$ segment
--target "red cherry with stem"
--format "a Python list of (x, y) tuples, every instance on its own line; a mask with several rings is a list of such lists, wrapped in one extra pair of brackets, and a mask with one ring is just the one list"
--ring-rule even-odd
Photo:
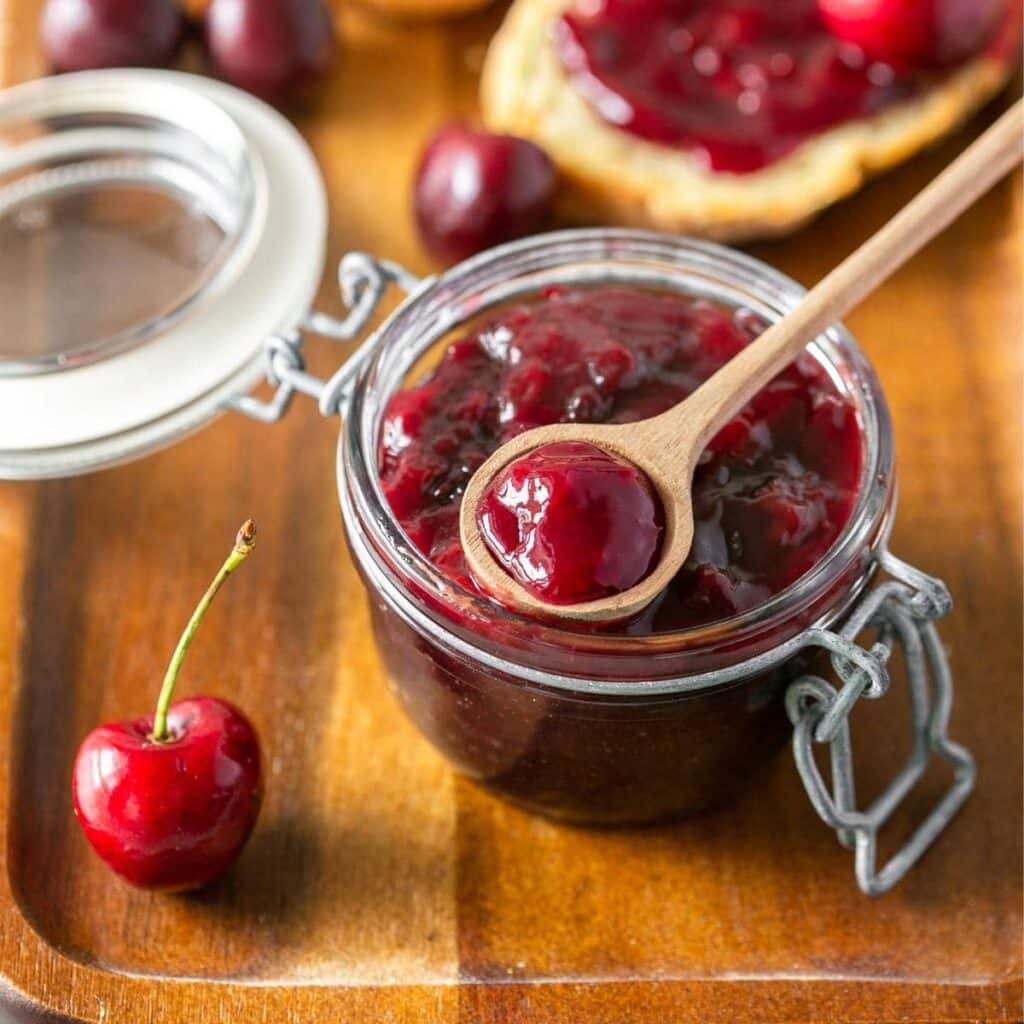
[(419, 231), (426, 247), (440, 259), (455, 261), (495, 245), (536, 232), (545, 226), (557, 182), (554, 166), (547, 154), (533, 143), (514, 136), (486, 133), (457, 123), (447, 125), (435, 134), (423, 152), (414, 183), (414, 210)]
[(818, 0), (819, 13), (833, 35), (857, 46), (872, 60), (887, 62), (899, 68), (923, 66), (945, 66), (959, 62), (978, 52), (993, 35), (1006, 9), (1006, 0)]
[(51, 65), (61, 72), (125, 66), (164, 66), (172, 60), (181, 39), (185, 23), (183, 13), (175, 0), (48, 0), (41, 13), (40, 32), (44, 51)]
[(263, 797), (259, 741), (253, 725), (237, 707), (220, 698), (200, 697), (169, 704), (183, 659), (205, 613), (222, 584), (254, 548), (255, 526), (249, 519), (238, 533), (234, 548), (196, 608), (174, 652), (161, 689), (154, 716), (102, 725), (88, 734), (77, 751), (73, 773), (73, 797), (76, 816), (89, 842), (110, 868), (127, 881), (140, 887), (169, 891), (195, 889), (207, 884), (234, 861), (253, 829)]
[(206, 12), (205, 21), (206, 42), (217, 71), (230, 82), (270, 101), (280, 101), (302, 90), (328, 70), (335, 50), (335, 41), (330, 13), (322, 0), (213, 0)]

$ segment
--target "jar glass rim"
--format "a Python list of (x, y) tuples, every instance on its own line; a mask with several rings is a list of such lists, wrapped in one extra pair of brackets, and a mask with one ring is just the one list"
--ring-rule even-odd
[(645, 654), (656, 674), (658, 658), (728, 642), (732, 646), (783, 621), (827, 589), (864, 549), (875, 545), (885, 530), (892, 489), (892, 441), (889, 414), (877, 377), (851, 335), (842, 325), (834, 325), (817, 340), (812, 351), (842, 391), (854, 400), (862, 428), (864, 455), (856, 505), (847, 523), (826, 555), (809, 572), (767, 601), (742, 614), (705, 626), (641, 636), (607, 633), (584, 633), (528, 618), (450, 580), (417, 549), (398, 524), (384, 496), (377, 466), (378, 430), (387, 402), (421, 355), (468, 320), (510, 296), (537, 291), (544, 284), (559, 281), (631, 281), (643, 285), (661, 276), (670, 288), (750, 307), (770, 319), (777, 319), (799, 303), (806, 291), (788, 277), (750, 256), (710, 242), (627, 229), (596, 228), (555, 232), (518, 241), (482, 253), (425, 282), (392, 313), (367, 342), (371, 349), (360, 370), (338, 446), (338, 484), (346, 527), (360, 562), (391, 579), (411, 607), (433, 624), (479, 650), (494, 651), (495, 643), (482, 644), (473, 624), (487, 623), (511, 639), (528, 632), (530, 649), (585, 649), (589, 655)]

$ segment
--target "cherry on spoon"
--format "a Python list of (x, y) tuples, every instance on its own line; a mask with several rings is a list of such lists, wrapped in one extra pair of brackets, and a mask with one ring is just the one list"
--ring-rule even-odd
[[(1024, 101), (1019, 101), (884, 227), (826, 276), (791, 313), (769, 328), (681, 403), (653, 418), (629, 424), (555, 424), (526, 431), (497, 450), (476, 470), (465, 492), (460, 513), (460, 534), (468, 565), (485, 589), (507, 604), (535, 617), (591, 622), (616, 621), (637, 614), (659, 594), (684, 564), (693, 540), (692, 476), (701, 454), (712, 437), (811, 342), (853, 308), (1021, 161), (1024, 136)], [(554, 603), (538, 595), (510, 576), (493, 555), (481, 530), (481, 515), (498, 474), (515, 461), (544, 445), (586, 443), (629, 462), (645, 473), (662, 503), (664, 532), (657, 562), (639, 582), (617, 593), (577, 603)]]

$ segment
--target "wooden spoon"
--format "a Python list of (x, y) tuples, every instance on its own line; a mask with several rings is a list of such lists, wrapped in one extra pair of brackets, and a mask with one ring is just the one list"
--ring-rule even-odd
[[(640, 611), (660, 593), (683, 565), (692, 544), (694, 526), (691, 490), (694, 469), (709, 440), (828, 326), (839, 320), (1014, 167), (1024, 157), (1024, 101), (1019, 101), (886, 225), (829, 274), (804, 299), (798, 307), (768, 329), (678, 405), (655, 417), (627, 424), (558, 424), (531, 429), (501, 447), (475, 472), (465, 492), (460, 515), (461, 538), (470, 569), (487, 590), (518, 609), (535, 616), (592, 622), (622, 619)], [(541, 445), (565, 441), (587, 442), (633, 463), (649, 477), (664, 506), (665, 528), (660, 558), (654, 570), (634, 587), (609, 597), (576, 604), (551, 604), (533, 595), (505, 572), (489, 551), (479, 529), (477, 508), (496, 474), (514, 460)]]

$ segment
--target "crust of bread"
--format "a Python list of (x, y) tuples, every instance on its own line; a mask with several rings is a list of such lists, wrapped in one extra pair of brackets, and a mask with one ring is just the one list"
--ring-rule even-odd
[(999, 90), (1011, 74), (1010, 64), (983, 55), (964, 65), (943, 82), (914, 99), (893, 106), (868, 119), (845, 123), (818, 135), (766, 169), (743, 175), (707, 172), (691, 154), (635, 137), (602, 121), (569, 81), (551, 41), (551, 23), (568, 5), (567, 0), (516, 0), (488, 51), (481, 82), (481, 109), (488, 128), (529, 138), (547, 151), (560, 170), (559, 215), (572, 222), (605, 222), (735, 241), (790, 232), (832, 203), (856, 190), (868, 177), (902, 161), (949, 132)]

